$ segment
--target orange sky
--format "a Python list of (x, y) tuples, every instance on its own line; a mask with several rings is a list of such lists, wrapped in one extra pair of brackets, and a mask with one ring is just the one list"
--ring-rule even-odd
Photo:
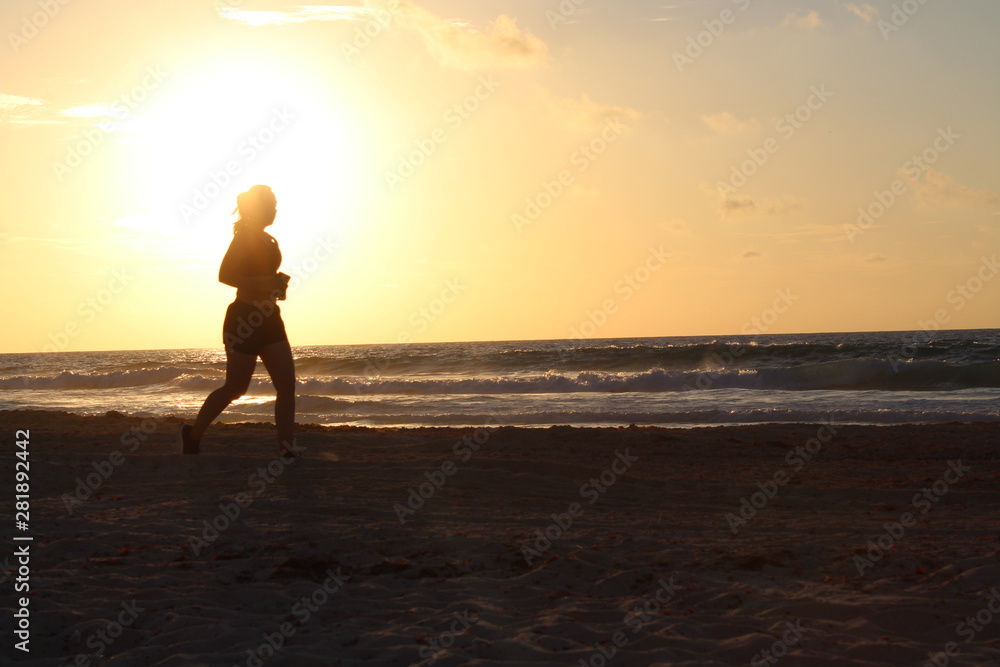
[(1000, 3), (971, 0), (900, 7), (892, 2), (677, 2), (667, 6), (633, 1), (386, 2), (302, 6), (286, 1), (184, 0), (160, 7), (118, 0), (42, 4), (18, 0), (3, 3), (0, 93), (4, 217), (0, 221), (0, 259), (9, 279), (0, 351), (219, 347), (222, 315), (234, 292), (215, 278), (230, 235), (235, 194), (257, 182), (273, 186), (280, 204), (273, 228), (295, 282), (282, 309), (293, 345), (318, 344), (868, 330), (996, 327), (1000, 293), (996, 260), (1000, 139), (997, 126)]

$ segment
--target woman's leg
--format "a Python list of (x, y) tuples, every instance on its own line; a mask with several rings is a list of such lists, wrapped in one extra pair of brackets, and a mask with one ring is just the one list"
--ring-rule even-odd
[(294, 435), (296, 388), (295, 368), (289, 341), (282, 341), (267, 345), (261, 349), (259, 355), (269, 374), (276, 390), (275, 417), (279, 441), (279, 453), (290, 450)]
[(191, 436), (196, 440), (200, 440), (203, 434), (211, 424), (231, 402), (242, 396), (248, 389), (256, 364), (257, 356), (238, 352), (227, 349), (226, 379), (224, 385), (214, 391), (208, 396), (200, 410), (191, 431)]

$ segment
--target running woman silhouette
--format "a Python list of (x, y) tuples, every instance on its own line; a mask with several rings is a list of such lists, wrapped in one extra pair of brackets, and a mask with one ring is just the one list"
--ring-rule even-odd
[(222, 261), (219, 272), (219, 281), (237, 289), (236, 298), (227, 309), (223, 326), (223, 339), (227, 359), (225, 383), (207, 397), (193, 425), (183, 424), (180, 430), (181, 449), (184, 454), (199, 454), (201, 437), (214, 420), (235, 400), (241, 397), (248, 389), (258, 357), (263, 361), (276, 391), (275, 414), (280, 456), (296, 456), (298, 451), (293, 442), (296, 383), (294, 361), (277, 300), (284, 300), (289, 276), (278, 271), (281, 261), (281, 253), (277, 241), (264, 229), (273, 223), (277, 213), (276, 198), (269, 186), (255, 185), (237, 197), (238, 219), (234, 225), (234, 237)]

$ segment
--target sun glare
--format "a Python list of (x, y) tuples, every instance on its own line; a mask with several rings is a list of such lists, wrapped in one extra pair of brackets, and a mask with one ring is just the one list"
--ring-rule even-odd
[(216, 65), (172, 82), (150, 114), (136, 122), (137, 173), (128, 176), (135, 179), (152, 225), (162, 233), (213, 246), (230, 234), (236, 195), (256, 183), (269, 184), (279, 197), (279, 222), (287, 220), (290, 224), (279, 229), (283, 245), (293, 251), (296, 245), (306, 245), (319, 234), (336, 231), (341, 235), (353, 231), (343, 228), (345, 218), (335, 212), (351, 210), (360, 193), (357, 164), (364, 156), (358, 143), (357, 113), (330, 92), (332, 85), (311, 72), (285, 64), (238, 61)]

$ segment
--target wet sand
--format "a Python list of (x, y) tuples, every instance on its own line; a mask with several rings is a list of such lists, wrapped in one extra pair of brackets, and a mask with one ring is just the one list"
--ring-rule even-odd
[[(9, 614), (17, 597), (5, 596), (6, 636), (0, 655), (26, 665), (594, 665), (924, 665), (934, 654), (937, 664), (1000, 665), (1000, 426), (955, 424), (928, 426), (759, 425), (700, 429), (612, 428), (393, 429), (298, 427), (299, 460), (277, 460), (273, 427), (267, 424), (216, 425), (205, 437), (201, 456), (181, 456), (176, 443), (178, 420), (0, 411), (5, 513), (13, 516), (15, 431), (28, 428), (31, 487), (30, 542), (30, 654), (15, 650)], [(12, 545), (0, 557), (7, 591), (18, 567)]]

